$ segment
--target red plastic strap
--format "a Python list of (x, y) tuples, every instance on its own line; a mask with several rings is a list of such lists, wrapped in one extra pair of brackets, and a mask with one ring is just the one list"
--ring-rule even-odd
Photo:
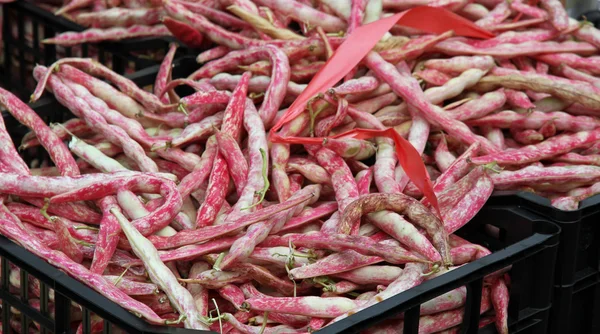
[(162, 22), (173, 35), (175, 37), (185, 45), (193, 49), (202, 47), (203, 35), (195, 29), (187, 24), (183, 22), (175, 20), (169, 17), (165, 17)]
[[(471, 22), (443, 8), (420, 6), (379, 20), (357, 28), (346, 39), (298, 97), (277, 124), (270, 130), (269, 139), (273, 142), (293, 144), (321, 144), (324, 138), (290, 137), (282, 137), (275, 133), (286, 123), (294, 119), (305, 110), (307, 101), (318, 94), (325, 92), (340, 80), (367, 55), (381, 38), (388, 31), (396, 24), (402, 25), (435, 34), (439, 34), (452, 30), (456, 35), (486, 39), (494, 37), (493, 34), (477, 26)], [(387, 137), (394, 140), (397, 154), (400, 163), (408, 177), (424, 194), (441, 218), (438, 202), (425, 167), (419, 154), (409, 142), (402, 138), (393, 128), (383, 130), (356, 129), (338, 135), (333, 138), (344, 138), (348, 137), (362, 139), (377, 137)]]

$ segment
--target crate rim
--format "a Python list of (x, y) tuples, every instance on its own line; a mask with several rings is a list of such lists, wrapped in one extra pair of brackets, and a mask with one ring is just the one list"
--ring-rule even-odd
[[(78, 24), (77, 23), (66, 18), (48, 11), (27, 0), (15, 1), (4, 5), (27, 11), (49, 22), (53, 22), (65, 28), (65, 31), (81, 32), (89, 28), (87, 28)], [(161, 41), (167, 43), (176, 42), (175, 37), (165, 36), (159, 37), (143, 37), (112, 41), (107, 41), (96, 43), (91, 43), (100, 45), (105, 49), (112, 52), (121, 51), (133, 51), (141, 49), (157, 41)]]
[(167, 333), (180, 334), (184, 334), (215, 333), (208, 331), (201, 331), (170, 327), (154, 326), (142, 319), (136, 316), (84, 284), (65, 273), (23, 247), (4, 236), (0, 235), (0, 255), (45, 283), (57, 293), (59, 293), (90, 310), (111, 323), (127, 331), (133, 330), (138, 333), (157, 334)]
[[(354, 326), (360, 326), (366, 323), (375, 323), (388, 319), (391, 313), (399, 314), (417, 306), (422, 302), (429, 300), (454, 289), (463, 286), (476, 279), (502, 269), (513, 262), (524, 253), (528, 257), (538, 253), (549, 247), (557, 246), (561, 227), (549, 220), (522, 209), (513, 207), (496, 207), (496, 209), (512, 211), (518, 214), (527, 215), (531, 218), (532, 223), (542, 223), (554, 229), (553, 233), (545, 234), (537, 232), (526, 238), (516, 243), (473, 262), (469, 263), (436, 278), (426, 281), (415, 287), (382, 301), (333, 324), (313, 333), (320, 334), (355, 333), (366, 328), (353, 329)], [(548, 244), (553, 240), (554, 244)]]

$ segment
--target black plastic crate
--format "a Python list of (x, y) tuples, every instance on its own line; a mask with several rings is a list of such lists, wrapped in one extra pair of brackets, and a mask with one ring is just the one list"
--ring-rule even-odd
[(550, 329), (549, 334), (572, 333), (600, 333), (600, 273), (599, 275), (591, 276), (570, 286), (555, 286), (551, 314)]
[[(371, 307), (344, 320), (316, 332), (324, 334), (335, 333), (357, 333), (405, 311), (405, 334), (417, 333), (420, 303), (462, 286), (467, 286), (466, 318), (462, 326), (462, 333), (496, 334), (493, 324), (479, 330), (479, 309), (483, 277), (500, 269), (512, 266), (509, 274), (511, 278), (509, 313), (509, 327), (512, 333), (547, 334), (550, 311), (554, 268), (560, 228), (555, 225), (528, 211), (513, 207), (486, 207), (466, 226), (459, 231), (459, 235), (472, 242), (480, 244), (492, 250), (493, 254), (434, 279)], [(81, 284), (55, 284), (57, 292), (73, 300), (85, 308), (124, 328), (129, 327), (127, 332), (136, 333), (132, 321), (142, 326), (139, 320)], [(46, 122), (63, 121), (71, 117), (52, 97), (46, 96), (33, 106)], [(140, 86), (149, 86), (153, 84), (158, 67), (152, 67), (128, 76)], [(175, 62), (173, 77), (185, 76), (199, 67), (190, 59), (181, 59)], [(48, 269), (47, 276), (52, 278), (58, 271), (46, 264), (46, 266), (36, 265), (22, 268), (34, 276), (38, 275), (38, 268)], [(2, 241), (12, 247), (6, 253), (0, 241), (0, 252), (11, 261), (16, 255), (12, 251), (28, 252), (7, 241)], [(8, 114), (5, 118), (8, 129), (15, 129), (15, 137), (22, 136), (28, 130), (15, 124), (8, 126), (11, 118)], [(105, 313), (95, 306), (100, 304), (106, 309), (123, 311), (118, 315)], [(39, 150), (26, 156), (42, 158)], [(29, 264), (16, 261), (19, 266)], [(63, 275), (65, 279), (73, 280)]]
[[(478, 330), (481, 289), (484, 276), (512, 265), (509, 273), (511, 280), (509, 311), (509, 333), (545, 334), (548, 330), (548, 321), (551, 305), (552, 278), (560, 228), (532, 213), (512, 207), (483, 208), (470, 223), (460, 230), (457, 234), (470, 241), (487, 247), (494, 252), (485, 257), (381, 302), (344, 320), (326, 327), (317, 333), (325, 334), (344, 333), (357, 333), (405, 311), (405, 323), (404, 334), (417, 333), (417, 320), (420, 304), (461, 286), (467, 286), (466, 315), (460, 333), (496, 333), (493, 324)], [(488, 231), (491, 226), (499, 229), (498, 237), (492, 236)]]
[[(175, 38), (167, 37), (156, 37), (138, 38), (119, 41), (104, 42), (95, 44), (86, 44), (70, 47), (65, 47), (40, 43), (43, 39), (52, 37), (59, 33), (69, 31), (81, 31), (85, 28), (65, 18), (43, 9), (28, 1), (18, 1), (3, 5), (3, 24), (4, 62), (2, 72), (4, 84), (21, 97), (26, 98), (33, 92), (35, 85), (31, 71), (36, 64), (48, 65), (63, 57), (88, 57), (93, 56), (101, 63), (111, 68), (120, 74), (131, 73), (157, 64), (167, 52), (171, 42), (175, 42)], [(178, 54), (194, 53), (195, 51), (182, 47)], [(149, 53), (156, 54), (158, 61), (147, 58)], [(27, 38), (30, 33), (32, 38)], [(17, 31), (13, 30), (16, 25)]]
[(598, 276), (600, 272), (600, 225), (598, 221), (600, 217), (600, 196), (593, 196), (580, 202), (579, 210), (573, 211), (563, 211), (552, 207), (549, 200), (533, 193), (525, 192), (520, 192), (516, 194), (504, 193), (495, 194), (489, 199), (488, 205), (516, 205), (536, 213), (560, 226), (561, 230), (560, 242), (557, 260), (555, 279), (556, 284), (560, 286), (572, 286), (581, 281)]

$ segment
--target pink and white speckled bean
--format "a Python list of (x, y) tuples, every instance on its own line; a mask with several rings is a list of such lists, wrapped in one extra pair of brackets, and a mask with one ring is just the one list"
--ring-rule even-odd
[(346, 81), (338, 86), (331, 89), (332, 92), (338, 96), (342, 96), (350, 94), (357, 94), (370, 92), (374, 90), (379, 86), (379, 82), (376, 78), (368, 76), (357, 78)]
[(374, 255), (382, 257), (388, 262), (397, 264), (411, 262), (429, 262), (415, 256), (401, 247), (394, 245), (375, 242), (370, 238), (361, 236), (338, 234), (337, 235), (325, 234), (321, 232), (311, 232), (303, 234), (287, 234), (283, 236), (269, 236), (261, 245), (266, 247), (277, 246), (284, 246), (289, 245), (290, 240), (295, 246), (330, 250), (339, 252), (347, 250), (353, 250), (365, 255)]
[(480, 4), (476, 3), (468, 3), (467, 5), (458, 12), (461, 16), (465, 17), (473, 21), (475, 21), (483, 18), (489, 14), (489, 10), (484, 6)]
[(522, 0), (518, 0), (514, 1), (510, 1), (510, 8), (520, 13), (524, 14), (533, 18), (537, 18), (544, 19), (548, 18), (548, 13), (544, 10), (536, 6), (527, 5)]
[(475, 24), (481, 27), (486, 28), (493, 26), (502, 22), (510, 16), (511, 12), (509, 3), (506, 1), (502, 1), (497, 5), (483, 18), (476, 21)]
[[(187, 288), (194, 300), (195, 305), (197, 309), (201, 316), (207, 317), (209, 313), (209, 289), (205, 288), (199, 284), (188, 283)], [(211, 267), (205, 262), (198, 261), (193, 264), (191, 268), (188, 276), (190, 279), (194, 279), (198, 277), (201, 273), (209, 269)]]
[(453, 233), (459, 229), (472, 219), (481, 209), (490, 197), (494, 189), (495, 184), (489, 176), (485, 172), (470, 191), (460, 200), (456, 206), (446, 213), (444, 223), (446, 230), (449, 234)]
[(569, 26), (569, 16), (564, 7), (562, 3), (558, 0), (540, 0), (541, 7), (545, 9), (549, 13), (550, 21), (555, 28), (559, 31), (566, 30)]
[(194, 299), (189, 291), (179, 284), (176, 278), (165, 264), (160, 259), (157, 251), (150, 241), (141, 234), (137, 230), (132, 223), (128, 221), (126, 217), (116, 210), (112, 210), (131, 245), (134, 253), (143, 261), (151, 280), (162, 290), (166, 293), (170, 301), (178, 312), (186, 316), (184, 323), (186, 328), (208, 330), (208, 327), (201, 320), (199, 311), (196, 309)]
[(416, 72), (413, 75), (431, 85), (437, 86), (441, 86), (447, 83), (451, 78), (448, 74), (435, 69), (427, 68)]
[(270, 8), (287, 16), (289, 16), (300, 22), (305, 22), (314, 27), (320, 26), (327, 32), (338, 32), (346, 29), (346, 25), (344, 21), (334, 16), (329, 15), (304, 4), (295, 2), (291, 3), (284, 0), (255, 0), (260, 5)]
[(529, 98), (525, 92), (517, 90), (511, 89), (505, 89), (505, 94), (508, 104), (515, 108), (519, 108), (527, 110), (532, 110), (536, 107)]
[(291, 274), (294, 278), (299, 279), (331, 275), (342, 273), (357, 269), (384, 261), (380, 256), (367, 256), (352, 250), (347, 250), (341, 252), (332, 254), (316, 261), (316, 262), (295, 268), (291, 270)]
[(439, 170), (443, 173), (449, 168), (456, 159), (456, 157), (449, 151), (447, 143), (444, 137), (440, 142), (434, 152), (434, 157)]
[(371, 184), (373, 179), (373, 168), (371, 168), (358, 172), (355, 178), (359, 192), (359, 195), (364, 195), (370, 193)]
[(534, 162), (548, 158), (557, 155), (569, 152), (574, 149), (587, 146), (596, 141), (600, 138), (600, 133), (597, 129), (590, 131), (581, 131), (575, 134), (565, 134), (553, 137), (539, 144), (530, 146), (520, 147), (516, 150), (509, 152), (493, 154), (471, 159), (476, 164), (484, 164), (496, 161), (500, 164), (514, 164), (518, 165), (526, 163)]
[(244, 303), (244, 308), (255, 311), (266, 312), (264, 311), (285, 313), (301, 315), (324, 318), (334, 318), (357, 307), (361, 306), (363, 302), (341, 297), (329, 297), (325, 298), (309, 296), (304, 297), (277, 297), (271, 297), (253, 298), (247, 299)]
[[(242, 75), (233, 75), (226, 73), (218, 73), (210, 79), (210, 83), (214, 85), (218, 89), (233, 90), (238, 83)], [(248, 91), (257, 93), (264, 92), (268, 89), (271, 82), (271, 78), (266, 76), (254, 76), (250, 79)], [(286, 94), (289, 96), (299, 96), (305, 88), (307, 84), (298, 84), (289, 80), (287, 87)]]
[(424, 62), (425, 68), (434, 69), (446, 73), (461, 73), (469, 69), (478, 69), (486, 71), (495, 66), (494, 59), (490, 56), (457, 56), (446, 59), (431, 59)]
[(289, 232), (323, 217), (330, 215), (337, 211), (337, 202), (325, 202), (313, 208), (305, 208), (305, 210), (285, 223), (285, 224), (279, 232), (280, 233), (285, 233)]
[(64, 46), (73, 46), (85, 43), (96, 43), (106, 41), (112, 41), (132, 38), (149, 37), (170, 36), (169, 30), (163, 25), (159, 24), (159, 25), (150, 26), (146, 25), (133, 25), (125, 28), (123, 27), (116, 27), (101, 29), (92, 28), (79, 32), (65, 32), (58, 34), (54, 37), (45, 39), (42, 42), (46, 44), (54, 44)]
[[(316, 156), (319, 163), (331, 176), (332, 184), (335, 190), (335, 194), (338, 205), (338, 209), (341, 213), (345, 210), (346, 206), (359, 197), (357, 186), (351, 171), (343, 159), (332, 151), (326, 148), (322, 148), (317, 151)], [(341, 226), (335, 226), (335, 233), (342, 233), (346, 234), (350, 233), (350, 225), (347, 230), (341, 229)]]
[(365, 285), (378, 284), (389, 285), (401, 275), (402, 269), (396, 266), (384, 265), (370, 265), (333, 275), (334, 277), (344, 279), (359, 284), (367, 284)]
[(497, 174), (493, 174), (491, 177), (496, 188), (500, 189), (504, 189), (515, 186), (549, 182), (554, 183), (577, 182), (593, 182), (600, 177), (600, 167), (594, 166), (589, 166), (579, 165), (581, 166), (545, 167), (532, 166), (514, 171), (503, 171)]
[(562, 42), (546, 41), (540, 42), (536, 41), (532, 41), (524, 45), (509, 43), (504, 43), (485, 48), (479, 48), (468, 44), (457, 39), (449, 39), (436, 44), (435, 50), (450, 55), (479, 55), (483, 56), (487, 55), (497, 57), (510, 58), (520, 56), (528, 56), (547, 53), (575, 53), (583, 55), (590, 55), (595, 53), (595, 47), (591, 44), (584, 42), (576, 42), (568, 41)]
[(113, 8), (98, 12), (85, 12), (75, 15), (75, 21), (79, 24), (86, 27), (103, 28), (122, 27), (126, 27), (134, 25), (152, 25), (159, 24), (162, 15), (164, 15), (164, 11), (160, 8), (142, 8), (138, 9)]
[(565, 64), (561, 64), (558, 70), (560, 74), (569, 79), (587, 82), (597, 87), (600, 87), (600, 80), (594, 76), (584, 72), (575, 69)]
[(271, 218), (274, 214), (293, 207), (314, 197), (310, 194), (302, 198), (285, 201), (278, 204), (274, 204), (251, 213), (246, 213), (242, 215), (230, 215), (226, 218), (224, 223), (217, 225), (213, 225), (193, 230), (183, 230), (172, 236), (167, 237), (159, 236), (152, 236), (149, 238), (158, 249), (168, 249), (196, 243), (213, 239), (227, 234), (257, 222)]
[(493, 127), (486, 126), (482, 126), (484, 127), (481, 127), (482, 132), (487, 139), (489, 140), (497, 147), (501, 150), (505, 150), (506, 149), (505, 138), (503, 133), (501, 129)]
[(508, 316), (509, 294), (508, 288), (503, 278), (499, 278), (492, 284), (491, 289), (491, 299), (492, 305), (496, 313), (496, 328), (499, 334), (509, 334), (508, 325)]
[(177, 49), (177, 44), (172, 44), (169, 49), (162, 62), (157, 75), (153, 89), (154, 93), (160, 100), (164, 104), (171, 104), (168, 96), (159, 95), (163, 91), (168, 82), (171, 76), (173, 61), (174, 56)]
[(331, 322), (336, 322), (354, 314), (368, 307), (409, 289), (420, 284), (424, 278), (423, 274), (426, 269), (426, 265), (414, 263), (407, 263), (401, 274), (395, 281), (388, 285), (386, 289), (380, 292), (374, 296), (365, 303), (356, 307), (356, 308), (337, 317)]
[(196, 58), (197, 63), (202, 64), (222, 57), (226, 55), (232, 50), (225, 46), (217, 46), (199, 54)]
[(296, 172), (302, 174), (306, 178), (312, 182), (318, 184), (331, 184), (331, 178), (327, 172), (323, 167), (319, 166), (317, 162), (312, 160), (301, 157), (291, 157), (288, 162), (286, 169), (287, 172)]
[(495, 114), (486, 116), (481, 118), (467, 121), (467, 124), (474, 126), (491, 126), (503, 129), (511, 128), (530, 129), (539, 129), (549, 121), (553, 121), (558, 131), (572, 131), (576, 132), (593, 130), (600, 127), (600, 121), (593, 117), (585, 116), (573, 116), (564, 112), (546, 112), (534, 111), (527, 115), (517, 113), (517, 112), (506, 110)]
[(506, 90), (502, 89), (502, 88), (492, 92), (489, 92), (474, 100), (469, 101), (459, 107), (449, 110), (448, 112), (453, 118), (461, 121), (465, 121), (471, 119), (477, 119), (485, 116), (501, 108), (506, 103), (507, 97)]
[(241, 196), (248, 179), (248, 164), (236, 140), (231, 136), (224, 132), (219, 131), (215, 134), (221, 155), (225, 159), (230, 170), (230, 174), (237, 190), (237, 194)]
[[(21, 123), (33, 130), (40, 143), (47, 151), (52, 159), (55, 163), (62, 175), (69, 176), (75, 176), (79, 175), (79, 169), (76, 163), (65, 144), (56, 135), (34, 111), (12, 94), (4, 89), (0, 88), (0, 104), (6, 107), (9, 113)], [(2, 151), (8, 150), (7, 154), (3, 156), (3, 162), (16, 167), (21, 170), (20, 162), (23, 161), (13, 156), (11, 148), (12, 143), (7, 142), (1, 145), (9, 146)], [(5, 128), (3, 122), (1, 127)]]
[(510, 31), (504, 32), (498, 35), (491, 39), (483, 41), (477, 41), (471, 45), (482, 48), (491, 47), (505, 43), (516, 44), (528, 43), (533, 41), (537, 41), (539, 42), (543, 41), (552, 40), (556, 35), (556, 31), (552, 30), (544, 29), (531, 29), (524, 31)]

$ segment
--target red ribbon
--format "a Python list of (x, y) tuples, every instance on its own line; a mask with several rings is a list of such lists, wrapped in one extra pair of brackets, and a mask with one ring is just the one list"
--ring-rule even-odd
[[(494, 37), (493, 34), (477, 26), (470, 21), (442, 8), (420, 6), (379, 20), (355, 29), (337, 49), (329, 60), (313, 78), (309, 84), (297, 98), (277, 124), (270, 129), (269, 138), (271, 142), (293, 144), (321, 144), (324, 138), (290, 137), (282, 137), (276, 133), (284, 124), (294, 119), (305, 110), (307, 102), (313, 97), (320, 93), (324, 93), (338, 82), (366, 56), (383, 36), (388, 31), (396, 24), (413, 28), (434, 34), (440, 34), (453, 29), (455, 35), (486, 39)], [(393, 128), (382, 130), (356, 129), (335, 136), (334, 138), (349, 138), (364, 139), (376, 137), (387, 137), (394, 140), (397, 154), (400, 164), (409, 178), (423, 193), (441, 217), (438, 202), (424, 164), (419, 154), (409, 142), (402, 138)]]

